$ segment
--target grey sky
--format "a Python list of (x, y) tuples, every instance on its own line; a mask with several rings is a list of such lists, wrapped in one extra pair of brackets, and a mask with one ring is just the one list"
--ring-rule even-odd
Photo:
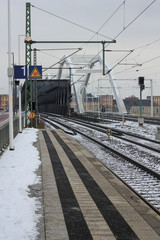
[[(128, 50), (135, 49), (133, 53), (125, 59), (122, 63), (128, 64), (133, 63), (145, 63), (140, 67), (135, 67), (128, 65), (117, 65), (113, 70), (112, 75), (117, 79), (136, 79), (140, 76), (145, 76), (146, 79), (153, 79), (154, 85), (154, 95), (159, 95), (160, 85), (160, 41), (145, 47), (139, 48), (156, 40), (160, 39), (160, 1), (157, 0), (134, 22), (117, 37), (117, 43), (108, 45), (107, 49)], [(51, 0), (34, 0), (30, 2), (35, 6), (45, 10), (91, 29), (96, 32), (124, 1), (120, 0), (61, 0), (57, 1)], [(89, 31), (82, 29), (32, 7), (31, 9), (32, 35), (32, 40), (88, 40), (94, 35)], [(121, 31), (147, 7), (154, 0), (126, 0), (122, 6), (100, 31), (100, 33), (113, 39)], [(7, 22), (8, 18), (7, 14), (8, 0), (0, 0), (0, 27), (1, 31), (0, 46), (0, 93), (8, 93), (8, 81), (7, 72), (8, 60), (7, 56), (8, 46), (8, 38), (7, 33), (8, 27)], [(12, 38), (12, 50), (15, 56), (15, 63), (18, 64), (18, 35), (25, 34), (25, 5), (26, 1), (22, 0), (11, 0)], [(56, 62), (64, 55), (64, 51), (53, 51), (45, 53), (38, 53), (38, 63), (46, 67)], [(126, 96), (133, 94), (138, 95), (137, 81), (133, 80), (117, 80), (117, 84), (121, 89), (121, 95)], [(106, 59), (111, 69), (128, 53), (124, 52), (114, 52), (106, 53)], [(91, 54), (96, 55), (101, 49), (101, 45), (96, 45), (92, 46), (88, 44), (84, 46), (83, 50), (78, 54)], [(37, 48), (79, 47), (79, 44), (71, 46), (65, 45), (36, 45)], [(21, 64), (25, 64), (24, 59), (24, 37), (21, 37)], [(149, 85), (149, 81), (146, 81), (146, 86), (145, 95), (150, 95)], [(98, 34), (92, 40), (107, 40)], [(97, 76), (92, 76), (93, 83), (89, 85), (97, 85)], [(109, 83), (103, 81), (99, 84), (109, 89)], [(69, 50), (65, 54), (71, 53)], [(147, 61), (154, 58), (155, 60)]]

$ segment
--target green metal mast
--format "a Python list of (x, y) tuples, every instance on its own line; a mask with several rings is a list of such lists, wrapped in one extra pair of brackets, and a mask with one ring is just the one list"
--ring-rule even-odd
[[(37, 90), (37, 80), (36, 78), (33, 82), (33, 99), (35, 107), (36, 108), (32, 110), (35, 111), (36, 117), (36, 129), (37, 127), (37, 119), (38, 109), (38, 105)], [(35, 47), (33, 50), (33, 64), (36, 65), (37, 65), (37, 50)], [(33, 104), (32, 107), (33, 109)]]
[[(26, 40), (25, 38), (26, 48), (25, 63), (27, 66), (31, 65), (31, 5), (28, 1), (26, 4)], [(29, 112), (32, 112), (32, 80), (28, 78), (27, 78), (25, 82), (25, 128), (31, 122), (32, 125), (32, 123), (29, 117)]]

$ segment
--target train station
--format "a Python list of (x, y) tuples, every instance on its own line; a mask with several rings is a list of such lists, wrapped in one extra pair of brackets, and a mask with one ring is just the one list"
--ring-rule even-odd
[[(1, 214), (0, 233), (0, 240), (140, 240), (160, 240), (160, 113), (159, 74), (158, 68), (159, 64), (159, 43), (157, 23), (159, 18), (158, 11), (160, 4), (157, 0), (137, 1), (135, 5), (126, 0), (120, 2), (103, 1), (103, 6), (97, 1), (68, 2), (64, 1), (58, 2), (43, 1), (21, 2), (9, 0), (2, 2), (2, 8), (7, 11), (7, 16), (4, 22), (3, 30), (8, 29), (8, 50), (4, 44), (3, 50), (7, 53), (8, 63), (0, 58), (0, 133), (0, 210)], [(25, 34), (20, 34), (20, 31), (25, 29)], [(7, 41), (6, 37), (2, 36), (3, 42)], [(4, 75), (4, 65), (7, 69)], [(18, 45), (14, 43), (18, 40)]]

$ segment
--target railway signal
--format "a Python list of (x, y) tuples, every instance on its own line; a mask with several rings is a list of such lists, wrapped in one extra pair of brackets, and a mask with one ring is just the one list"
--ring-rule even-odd
[(144, 77), (139, 77), (138, 79), (140, 87), (140, 89), (142, 92), (145, 88), (144, 81)]
[(144, 77), (140, 77), (139, 76), (138, 81), (140, 88), (140, 116), (138, 120), (139, 124), (139, 126), (143, 126), (144, 120), (144, 118), (142, 118), (142, 92), (145, 88), (144, 81)]

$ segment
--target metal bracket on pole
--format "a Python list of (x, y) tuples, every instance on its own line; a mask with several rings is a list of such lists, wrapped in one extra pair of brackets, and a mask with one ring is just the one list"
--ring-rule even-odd
[(69, 44), (73, 43), (73, 44), (77, 43), (81, 43), (94, 44), (101, 43), (102, 45), (102, 49), (103, 59), (102, 57), (103, 61), (103, 75), (106, 75), (105, 68), (105, 44), (108, 43), (116, 43), (116, 40), (108, 41), (35, 41), (31, 40), (30, 42), (32, 43), (30, 44), (41, 43), (39, 44), (44, 43), (48, 43), (46, 44), (51, 43), (59, 43), (57, 44), (61, 43), (59, 44), (65, 43)]

